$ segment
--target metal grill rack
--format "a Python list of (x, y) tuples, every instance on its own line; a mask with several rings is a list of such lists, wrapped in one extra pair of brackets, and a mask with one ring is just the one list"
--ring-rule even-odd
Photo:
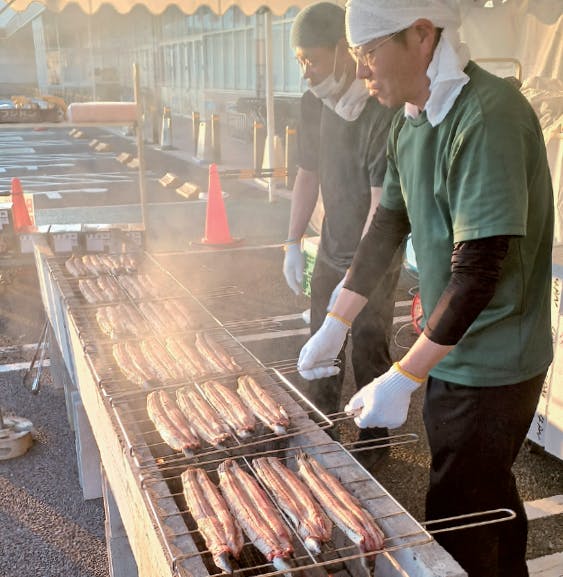
[[(304, 451), (315, 458), (332, 474), (339, 478), (344, 486), (372, 515), (385, 534), (384, 549), (376, 554), (389, 557), (390, 553), (399, 549), (425, 544), (432, 540), (431, 535), (406, 512), (341, 445), (333, 441), (315, 442), (305, 445), (299, 437), (286, 438), (286, 447), (249, 453), (236, 458), (237, 463), (247, 471), (253, 472), (252, 459), (262, 456), (277, 456), (291, 469), (296, 470), (295, 457), (300, 451)], [(171, 539), (166, 544), (170, 562), (173, 568), (191, 561), (203, 563), (211, 575), (227, 575), (214, 565), (205, 543), (187, 509), (182, 490), (180, 475), (185, 468), (154, 470), (149, 476), (145, 476), (143, 485), (155, 519), (164, 534)], [(325, 545), (321, 554), (316, 557), (306, 549), (302, 539), (283, 510), (277, 508), (291, 530), (294, 549), (292, 575), (328, 575), (345, 568), (353, 576), (371, 575), (370, 568), (374, 561), (373, 553), (362, 553), (339, 528), (334, 527), (331, 542)], [(282, 575), (247, 541), (233, 575)], [(188, 534), (198, 548), (187, 553), (178, 553), (170, 543)], [(196, 464), (205, 469), (217, 485), (217, 468), (223, 459), (218, 459)], [(180, 526), (178, 519), (184, 520), (185, 528), (173, 534), (169, 530), (170, 525)], [(170, 489), (164, 495), (161, 490), (162, 479)], [(267, 488), (259, 482), (271, 498)]]
[[(139, 391), (139, 387), (124, 378), (113, 357), (113, 343), (108, 342), (89, 345), (85, 350), (94, 373), (102, 389), (107, 396), (114, 400), (124, 396), (134, 395)], [(250, 352), (231, 337), (223, 329), (215, 329), (207, 332), (212, 335), (215, 339), (236, 362), (241, 368), (240, 372), (233, 375), (253, 373), (259, 371), (262, 367), (259, 362)], [(211, 371), (198, 380), (215, 380), (223, 378), (224, 374)], [(173, 383), (172, 382), (155, 382), (150, 384), (150, 391)], [(183, 380), (179, 382), (193, 382), (193, 380)]]
[[(158, 289), (158, 293), (152, 298), (189, 296), (189, 292), (178, 283), (162, 272), (162, 269), (151, 260), (136, 253), (137, 265), (137, 271), (113, 273), (106, 275), (117, 281), (122, 291), (122, 300), (135, 300), (135, 295), (131, 294), (119, 279), (126, 277), (134, 277), (140, 274), (149, 276)], [(68, 257), (55, 256), (48, 259), (48, 265), (50, 272), (57, 280), (69, 307), (89, 305), (81, 292), (79, 286), (79, 280), (90, 279), (105, 275), (88, 275), (76, 277), (71, 275), (64, 266)], [(90, 305), (96, 307), (104, 303)]]
[[(112, 405), (130, 453), (139, 468), (141, 475), (150, 474), (154, 467), (163, 470), (205, 461), (211, 461), (241, 454), (247, 454), (253, 449), (262, 450), (269, 447), (285, 446), (289, 438), (332, 427), (332, 421), (315, 408), (291, 383), (271, 370), (262, 369), (258, 372), (251, 373), (269, 395), (287, 411), (291, 423), (284, 435), (277, 435), (258, 421), (255, 431), (246, 439), (240, 439), (233, 433), (225, 445), (218, 447), (203, 444), (201, 449), (195, 451), (193, 458), (172, 450), (162, 440), (148, 416), (146, 408), (146, 392), (139, 393), (135, 396), (114, 400)], [(236, 389), (236, 375), (214, 379), (232, 388)], [(173, 385), (163, 388), (173, 393), (179, 386)]]
[[(72, 307), (72, 313), (83, 342), (86, 347), (96, 344), (105, 340), (110, 341), (115, 340), (100, 331), (95, 312), (102, 306), (115, 306), (119, 303), (110, 302), (105, 305), (90, 305), (76, 306)], [(185, 308), (190, 311), (190, 321), (191, 329), (185, 330), (173, 326), (166, 336), (172, 336), (217, 328), (217, 323), (211, 319), (191, 298), (181, 297), (150, 299), (160, 306), (166, 302), (178, 303)], [(159, 336), (158, 328), (144, 315), (139, 305), (143, 301), (131, 301), (124, 299), (144, 320), (144, 334), (152, 334), (156, 337)]]
[[(291, 467), (297, 451), (306, 451), (337, 475), (345, 486), (374, 517), (386, 535), (385, 548), (375, 556), (377, 571), (386, 576), (411, 577), (417, 563), (427, 567), (438, 547), (429, 532), (413, 519), (358, 462), (346, 448), (330, 439), (324, 430), (348, 416), (336, 415), (334, 420), (320, 413), (298, 392), (289, 379), (295, 371), (295, 360), (282, 361), (266, 367), (237, 339), (249, 329), (244, 322), (222, 325), (203, 303), (215, 301), (215, 295), (203, 294), (195, 296), (147, 254), (138, 255), (139, 269), (161, 279), (168, 290), (154, 300), (179, 298), (201, 312), (202, 332), (212, 335), (236, 361), (242, 371), (228, 374), (208, 374), (203, 378), (151, 383), (150, 389), (143, 389), (126, 380), (113, 357), (113, 341), (102, 334), (95, 320), (96, 305), (87, 305), (78, 290), (77, 280), (68, 273), (60, 256), (41, 256), (42, 296), (66, 365), (75, 378), (88, 416), (92, 423), (106, 472), (119, 503), (129, 515), (128, 533), (135, 553), (145, 568), (158, 566), (159, 575), (195, 577), (219, 574), (193, 521), (187, 512), (180, 484), (180, 475), (188, 466), (202, 466), (213, 476), (223, 459), (232, 458), (251, 471), (253, 458), (262, 455), (279, 455)], [(181, 386), (198, 387), (203, 381), (213, 379), (233, 388), (239, 374), (251, 374), (288, 411), (291, 422), (286, 435), (276, 435), (260, 425), (249, 438), (239, 439), (233, 435), (224, 448), (206, 446), (189, 456), (174, 451), (162, 441), (147, 413), (146, 406), (149, 390), (165, 390), (171, 393)], [(305, 550), (297, 535), (293, 536), (295, 549), (293, 575), (353, 577), (364, 577), (371, 562), (340, 530), (335, 529), (330, 543), (317, 559)], [(251, 545), (247, 543), (234, 576), (281, 574)], [(266, 331), (280, 329), (275, 321), (269, 326), (264, 326), (264, 320), (259, 321)], [(144, 556), (143, 545), (151, 542), (150, 560)], [(130, 295), (123, 295), (127, 302), (134, 303)]]

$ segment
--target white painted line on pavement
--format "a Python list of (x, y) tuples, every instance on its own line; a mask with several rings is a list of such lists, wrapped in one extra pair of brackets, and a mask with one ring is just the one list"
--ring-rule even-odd
[(530, 577), (563, 577), (563, 552), (559, 552), (554, 554), (545, 556), (530, 560), (527, 563)]
[[(5, 373), (12, 372), (29, 369), (30, 365), (29, 361), (25, 362), (0, 365), (0, 374)], [(50, 367), (50, 361), (51, 360), (47, 359), (42, 362), (42, 367)], [(39, 366), (36, 363), (35, 367)]]
[(30, 344), (18, 345), (14, 345), (2, 347), (0, 347), (0, 354), (3, 354), (16, 351), (18, 350), (22, 351), (31, 350), (37, 349), (38, 343), (32, 343)]
[(528, 520), (532, 520), (552, 515), (555, 515), (563, 513), (563, 495), (557, 495), (552, 497), (526, 502), (524, 504)]

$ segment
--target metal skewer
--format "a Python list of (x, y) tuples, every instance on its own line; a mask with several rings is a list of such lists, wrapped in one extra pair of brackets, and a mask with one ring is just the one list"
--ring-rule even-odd
[(35, 366), (39, 355), (39, 363), (37, 366), (37, 372), (35, 377), (31, 386), (31, 392), (36, 395), (39, 391), (40, 385), (40, 380), (42, 369), (47, 347), (47, 339), (48, 319), (46, 319), (43, 325), (38, 342), (28, 369), (25, 372), (22, 379), (22, 383), (25, 387), (29, 381), (30, 376)]

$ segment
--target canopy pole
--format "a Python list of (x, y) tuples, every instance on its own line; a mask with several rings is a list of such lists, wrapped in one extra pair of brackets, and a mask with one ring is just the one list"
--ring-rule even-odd
[(92, 4), (91, 0), (89, 0), (88, 5), (87, 31), (88, 35), (89, 55), (90, 65), (91, 81), (92, 101), (97, 101), (96, 86), (95, 64), (94, 61), (93, 38), (92, 33), (92, 20), (93, 16), (92, 11)]
[[(273, 72), (272, 43), (272, 15), (269, 9), (264, 9), (265, 47), (265, 58), (266, 80), (265, 84), (266, 98), (267, 127), (266, 144), (270, 166), (267, 168), (275, 168), (274, 149), (275, 122), (274, 109)], [(269, 202), (274, 202), (275, 179), (269, 177), (268, 182), (268, 194)]]
[(138, 160), (139, 182), (140, 202), (142, 227), (146, 234), (146, 190), (145, 167), (144, 142), (144, 125), (143, 110), (141, 97), (139, 65), (134, 62), (133, 66), (134, 98), (136, 106), (136, 128), (137, 146)]

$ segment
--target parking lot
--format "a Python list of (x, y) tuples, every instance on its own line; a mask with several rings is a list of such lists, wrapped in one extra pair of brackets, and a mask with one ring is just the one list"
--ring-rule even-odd
[[(207, 167), (191, 161), (186, 139), (177, 139), (177, 147), (169, 152), (146, 146), (147, 211), (145, 249), (171, 273), (266, 366), (291, 366), (306, 340), (308, 329), (301, 315), (309, 306), (306, 296), (295, 297), (283, 281), (281, 244), (286, 235), (290, 203), (285, 192), (269, 203), (266, 188), (251, 182), (230, 180), (222, 182), (230, 233), (241, 242), (220, 248), (200, 244), (205, 232), (206, 200), (187, 200), (158, 182), (166, 173), (173, 173), (181, 181), (196, 182), (204, 192), (207, 187)], [(13, 413), (31, 419), (37, 431), (36, 442), (28, 454), (15, 460), (0, 463), (0, 523), (3, 529), (0, 539), (0, 575), (25, 577), (37, 574), (37, 567), (44, 567), (41, 576), (69, 574), (79, 577), (108, 575), (104, 544), (104, 518), (101, 500), (82, 500), (76, 469), (72, 434), (66, 421), (62, 389), (46, 375), (40, 395), (33, 396), (21, 386), (21, 368), (1, 373), (0, 404), (5, 413)], [(112, 223), (139, 222), (139, 172), (115, 159), (120, 152), (136, 153), (133, 138), (122, 136), (118, 130), (89, 129), (83, 139), (72, 138), (66, 126), (39, 131), (11, 129), (0, 130), (0, 192), (8, 193), (13, 176), (19, 178), (25, 193), (33, 193), (37, 224)], [(515, 468), (518, 485), (530, 512), (529, 560), (532, 574), (544, 577), (563, 576), (563, 462), (527, 443), (520, 453)], [(9, 365), (29, 359), (30, 347), (39, 335), (43, 313), (32, 261), (5, 258), (1, 315), (2, 329), (2, 363)], [(389, 457), (376, 474), (379, 481), (416, 519), (423, 520), (424, 493), (430, 458), (421, 420), (422, 389), (414, 394), (407, 423), (396, 432), (417, 435), (416, 443), (392, 447)], [(411, 299), (416, 289), (416, 278), (404, 270), (396, 298), (393, 355), (398, 360), (416, 338), (410, 316)], [(98, 152), (89, 145), (93, 139), (109, 143), (110, 151)], [(343, 402), (353, 393), (352, 376), (347, 372)], [(352, 442), (356, 432), (349, 422), (343, 427)], [(286, 376), (298, 386), (300, 377), (289, 369)]]

